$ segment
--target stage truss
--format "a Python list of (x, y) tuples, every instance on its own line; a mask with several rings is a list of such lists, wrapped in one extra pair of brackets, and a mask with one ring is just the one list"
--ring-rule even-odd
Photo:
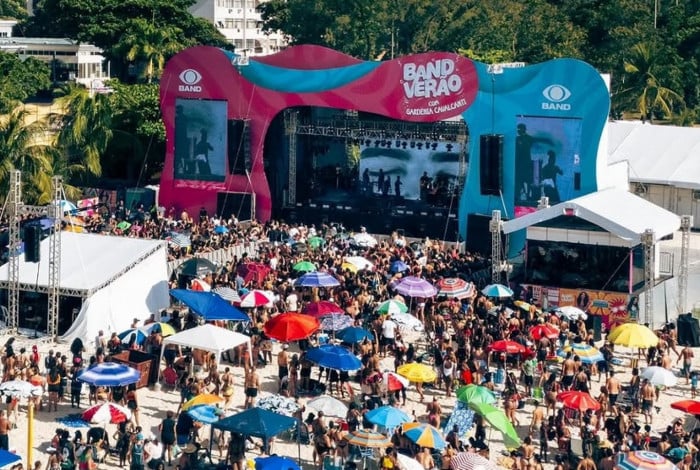
[(346, 146), (368, 139), (444, 142), (453, 142), (460, 145), (458, 187), (460, 193), (463, 188), (466, 170), (466, 162), (468, 130), (464, 121), (440, 121), (432, 123), (416, 123), (403, 121), (373, 120), (360, 119), (356, 111), (347, 111), (341, 116), (329, 118), (299, 119), (299, 111), (295, 109), (286, 109), (284, 113), (285, 134), (287, 135), (289, 156), (288, 189), (286, 201), (287, 207), (296, 205), (298, 135), (306, 135), (342, 139), (346, 140)]

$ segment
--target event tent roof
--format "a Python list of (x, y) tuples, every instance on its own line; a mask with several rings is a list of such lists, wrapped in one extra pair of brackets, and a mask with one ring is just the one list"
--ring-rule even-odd
[(210, 324), (205, 324), (200, 326), (183, 331), (163, 339), (163, 344), (174, 344), (182, 346), (190, 347), (219, 354), (224, 351), (228, 350), (250, 341), (251, 337)]
[(570, 214), (596, 225), (618, 237), (628, 241), (631, 247), (640, 244), (640, 236), (646, 229), (653, 229), (657, 240), (667, 236), (678, 230), (680, 226), (680, 217), (648, 201), (629, 192), (615, 188), (609, 188), (543, 209), (503, 223), (503, 233), (510, 233), (565, 215)]
[(700, 189), (700, 129), (691, 127), (682, 127), (654, 125), (637, 121), (620, 121), (608, 123), (609, 135), (608, 142), (609, 164), (627, 160), (629, 167), (629, 179), (634, 182), (669, 185), (691, 189)]
[[(61, 257), (59, 293), (62, 295), (87, 297), (108, 284), (163, 247), (166, 242), (133, 238), (68, 232), (61, 232)], [(24, 260), (24, 256), (20, 256), (19, 271), (20, 290), (47, 292), (49, 281), (49, 236), (40, 243), (40, 263), (29, 263)], [(0, 267), (0, 287), (7, 288), (9, 279), (9, 267), (7, 263)]]

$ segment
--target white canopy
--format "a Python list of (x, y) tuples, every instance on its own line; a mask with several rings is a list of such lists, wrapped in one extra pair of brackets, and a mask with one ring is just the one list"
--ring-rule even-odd
[(630, 180), (634, 182), (669, 185), (689, 189), (700, 189), (700, 128), (644, 124), (638, 121), (620, 121), (609, 123), (608, 164), (624, 161), (628, 162)]
[(210, 324), (206, 324), (183, 331), (163, 339), (163, 345), (172, 344), (194, 348), (214, 353), (218, 356), (225, 351), (229, 350), (245, 343), (249, 344), (251, 338), (246, 335), (223, 328)]
[(646, 229), (652, 229), (657, 240), (672, 234), (680, 228), (680, 217), (648, 201), (629, 192), (615, 188), (611, 188), (596, 192), (531, 213), (504, 223), (503, 228), (504, 233), (511, 233), (561, 216), (568, 215), (578, 217), (600, 227), (618, 237), (627, 241), (627, 245), (631, 247), (639, 244), (641, 235)]

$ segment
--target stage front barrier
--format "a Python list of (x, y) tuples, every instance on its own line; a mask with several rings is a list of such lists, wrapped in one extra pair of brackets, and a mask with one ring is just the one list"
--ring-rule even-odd
[[(198, 258), (206, 259), (219, 266), (225, 265), (234, 259), (234, 257), (240, 259), (244, 253), (251, 257), (255, 257), (257, 254), (259, 249), (258, 244), (262, 242), (248, 242), (246, 243), (238, 244), (227, 248), (216, 250), (212, 252), (202, 253), (197, 255)], [(180, 258), (182, 259), (173, 260), (168, 262), (168, 275), (170, 276), (179, 266), (190, 258)]]

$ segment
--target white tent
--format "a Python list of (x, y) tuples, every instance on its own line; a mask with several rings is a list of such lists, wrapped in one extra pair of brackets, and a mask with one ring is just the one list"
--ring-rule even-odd
[[(90, 343), (101, 329), (107, 333), (127, 330), (134, 318), (145, 319), (152, 313), (169, 306), (166, 242), (134, 238), (61, 232), (59, 295), (83, 298), (82, 307), (73, 324), (60, 340), (67, 341), (79, 338)], [(40, 244), (40, 263), (27, 263), (20, 255), (19, 270), (19, 290), (47, 293), (49, 285), (49, 237)], [(9, 288), (8, 263), (0, 267), (0, 288)]]
[(222, 353), (243, 344), (247, 344), (250, 352), (251, 350), (250, 337), (240, 333), (236, 332), (210, 324), (205, 324), (200, 326), (183, 331), (163, 339), (163, 348), (161, 348), (161, 362), (163, 352), (167, 344), (189, 347), (214, 353), (217, 356), (217, 365)]

